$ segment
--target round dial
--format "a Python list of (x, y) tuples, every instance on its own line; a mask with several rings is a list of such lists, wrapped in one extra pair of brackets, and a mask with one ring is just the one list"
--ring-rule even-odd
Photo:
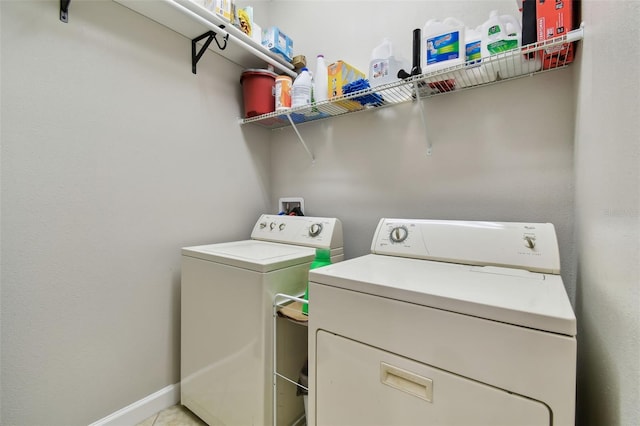
[(389, 236), (391, 241), (395, 243), (400, 243), (404, 241), (405, 241), (408, 236), (408, 229), (404, 226), (397, 226), (393, 228), (392, 229)]
[(322, 231), (323, 227), (321, 223), (315, 223), (311, 225), (309, 229), (309, 235), (312, 237), (317, 237)]
[(270, 226), (270, 230), (273, 230), (275, 228), (276, 224), (275, 222), (271, 222), (269, 226)]
[(279, 226), (279, 230), (281, 231), (284, 230), (285, 226), (284, 222), (283, 224), (282, 222)]
[(262, 229), (266, 228), (267, 225), (266, 222), (261, 222), (259, 225), (260, 229)]

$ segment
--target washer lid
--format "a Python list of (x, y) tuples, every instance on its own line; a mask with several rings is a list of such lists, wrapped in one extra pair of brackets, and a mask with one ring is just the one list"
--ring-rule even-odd
[(560, 275), (535, 273), (526, 270), (491, 266), (475, 266), (372, 254), (309, 271), (312, 282), (430, 307), (540, 330), (576, 336), (576, 320)]
[(182, 248), (182, 256), (188, 256), (263, 273), (301, 264), (312, 262), (315, 256), (315, 248), (252, 240), (239, 241)]

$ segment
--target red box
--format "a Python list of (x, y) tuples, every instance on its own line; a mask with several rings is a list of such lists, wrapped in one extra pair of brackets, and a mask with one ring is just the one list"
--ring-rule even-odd
[[(540, 43), (556, 37), (562, 36), (576, 27), (579, 2), (571, 0), (525, 0), (523, 6), (523, 45), (536, 42)], [(555, 68), (572, 62), (574, 58), (574, 43), (566, 43), (553, 48), (545, 49), (541, 52), (543, 63), (543, 69)], [(532, 6), (531, 2), (535, 2), (535, 11)]]

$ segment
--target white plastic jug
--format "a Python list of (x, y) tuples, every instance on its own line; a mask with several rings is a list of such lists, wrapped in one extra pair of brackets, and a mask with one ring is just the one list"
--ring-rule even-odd
[[(482, 44), (483, 58), (494, 55), (499, 55), (498, 58), (483, 62), (484, 68), (490, 73), (497, 73), (498, 76), (503, 79), (530, 73), (540, 70), (542, 65), (541, 61), (538, 57), (530, 58), (519, 53), (521, 45), (521, 28), (520, 24), (516, 18), (510, 15), (498, 15), (497, 11), (492, 11), (489, 20), (484, 23), (482, 27)], [(517, 49), (517, 52), (509, 52)]]
[(423, 28), (422, 37), (422, 69), (423, 73), (427, 73), (465, 63), (465, 27), (462, 22), (454, 18), (447, 18), (442, 22), (433, 19), (428, 21)]
[(469, 87), (492, 82), (497, 79), (497, 65), (495, 70), (482, 65), (482, 37), (481, 26), (475, 29), (465, 28), (465, 68), (454, 72), (456, 88), (462, 88)]
[(307, 67), (304, 67), (294, 81), (292, 87), (292, 94), (291, 96), (292, 108), (311, 105), (312, 83), (312, 77)]
[(399, 70), (409, 68), (408, 62), (395, 57), (393, 53), (393, 47), (391, 42), (388, 38), (384, 38), (382, 44), (376, 47), (372, 50), (369, 71), (369, 82), (371, 87), (381, 86), (380, 85), (394, 82), (400, 80), (397, 76)]
[(482, 52), (481, 46), (482, 44), (482, 33), (479, 27), (475, 29), (465, 28), (465, 62), (468, 64), (478, 64), (481, 62)]
[(328, 97), (328, 68), (324, 59), (324, 55), (320, 54), (317, 57), (315, 74), (313, 80), (313, 97), (315, 102), (327, 101)]
[[(520, 44), (521, 31), (519, 30), (520, 26), (516, 19), (509, 15), (499, 15), (497, 10), (491, 11), (489, 19), (482, 24), (482, 57), (486, 57), (498, 54), (519, 48)], [(507, 28), (509, 23), (512, 28)]]

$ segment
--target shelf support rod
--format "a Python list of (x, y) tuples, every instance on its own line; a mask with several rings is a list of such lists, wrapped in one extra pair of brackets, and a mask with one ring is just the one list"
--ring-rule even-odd
[(420, 90), (419, 86), (427, 84), (423, 82), (415, 82), (414, 87), (416, 99), (420, 108), (421, 113), (420, 115), (423, 126), (424, 127), (427, 150), (426, 155), (429, 156), (432, 154), (432, 144), (430, 139), (428, 136), (428, 130), (423, 103), (420, 97)]
[(60, 0), (60, 20), (65, 23), (68, 23), (68, 12), (70, 1), (71, 0)]
[(286, 115), (300, 142), (309, 156), (313, 164), (314, 162), (315, 164), (315, 159), (313, 153), (312, 153), (303, 139), (294, 122), (292, 118), (291, 119), (291, 114), (286, 114)]

